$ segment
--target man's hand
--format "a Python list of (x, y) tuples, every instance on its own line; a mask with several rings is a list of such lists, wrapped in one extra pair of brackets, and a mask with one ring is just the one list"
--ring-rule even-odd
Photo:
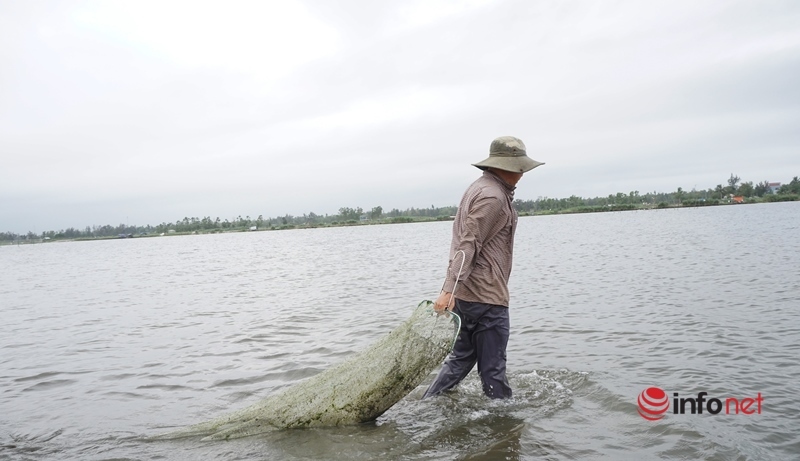
[(442, 312), (446, 309), (452, 311), (454, 307), (454, 298), (450, 292), (442, 291), (434, 303), (433, 309), (437, 312)]

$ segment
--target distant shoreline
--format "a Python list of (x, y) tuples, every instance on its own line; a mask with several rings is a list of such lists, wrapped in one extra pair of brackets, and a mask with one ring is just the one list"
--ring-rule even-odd
[[(296, 216), (288, 214), (275, 217), (258, 216), (254, 218), (240, 215), (228, 219), (208, 216), (200, 217), (185, 217), (174, 222), (163, 222), (159, 224), (133, 225), (127, 223), (86, 226), (82, 229), (71, 227), (65, 229), (19, 234), (12, 232), (0, 232), (0, 244), (40, 243), (54, 241), (72, 241), (103, 240), (160, 235), (189, 235), (198, 234), (327, 227), (437, 221), (446, 220), (457, 214), (457, 206), (431, 207), (384, 210), (382, 206), (376, 206), (368, 210), (358, 207), (340, 207), (337, 214), (317, 214), (313, 212)], [(574, 195), (564, 198), (552, 198), (542, 195), (535, 200), (514, 199), (513, 206), (521, 216), (538, 215), (568, 214), (727, 205), (800, 200), (800, 177), (796, 176), (787, 184), (763, 181), (755, 184), (751, 181), (744, 182), (732, 173), (725, 186), (718, 184), (714, 189), (685, 191), (679, 186), (675, 192), (647, 192), (642, 194), (637, 190), (626, 193), (620, 192), (603, 197), (585, 198)]]
[[(248, 228), (219, 229), (179, 232), (152, 233), (144, 235), (89, 237), (69, 238), (23, 239), (15, 241), (0, 241), (0, 246), (23, 245), (62, 242), (121, 240), (132, 238), (138, 239), (145, 238), (235, 233), (250, 232), (279, 231), (283, 230), (327, 228), (398, 224), (419, 223), (445, 221), (452, 221), (455, 217), (415, 217), (401, 216), (397, 217), (332, 223), (297, 225), (291, 224), (252, 229)], [(771, 200), (749, 201), (741, 203), (731, 202), (705, 202), (667, 205), (663, 204), (654, 205), (650, 204), (632, 205), (585, 206), (561, 210), (543, 210), (532, 212), (520, 212), (519, 217), (526, 217), (615, 212), (697, 208), (761, 204), (800, 201), (800, 196), (788, 195), (790, 196), (779, 196), (781, 200)]]

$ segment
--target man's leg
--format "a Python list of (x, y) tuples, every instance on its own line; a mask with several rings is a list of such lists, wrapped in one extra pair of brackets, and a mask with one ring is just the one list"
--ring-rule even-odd
[(491, 398), (508, 398), (512, 397), (512, 391), (506, 377), (506, 349), (509, 336), (510, 324), (508, 308), (501, 306), (485, 305), (489, 306), (479, 320), (473, 335), (473, 340), (477, 357), (478, 371), (482, 381), (484, 393)]
[(461, 317), (461, 328), (453, 349), (445, 362), (436, 378), (426, 391), (422, 399), (432, 396), (437, 395), (454, 387), (467, 376), (474, 366), (477, 360), (477, 356), (472, 339), (472, 331), (475, 326), (474, 320), (472, 320), (466, 315), (460, 311), (459, 306), (462, 302), (456, 298), (456, 305), (454, 312)]

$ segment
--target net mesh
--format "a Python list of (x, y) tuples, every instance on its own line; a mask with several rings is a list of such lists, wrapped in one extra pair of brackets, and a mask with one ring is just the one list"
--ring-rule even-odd
[(168, 438), (203, 436), (208, 439), (224, 439), (250, 436), (278, 428), (292, 428), (349, 425), (374, 420), (414, 389), (439, 365), (451, 351), (460, 327), (460, 320), (456, 314), (437, 315), (430, 307), (431, 301), (422, 301), (406, 321), (370, 347), (327, 370), (242, 410), (159, 437)]

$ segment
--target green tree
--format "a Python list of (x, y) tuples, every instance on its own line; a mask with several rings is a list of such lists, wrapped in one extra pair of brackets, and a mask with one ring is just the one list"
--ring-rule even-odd
[(785, 185), (781, 187), (782, 190), (784, 186), (787, 186), (786, 193), (795, 194), (800, 194), (800, 178), (797, 177), (799, 176), (795, 176), (790, 182), (788, 185)]
[(568, 202), (568, 208), (577, 208), (583, 205), (583, 201), (580, 197), (573, 195), (569, 197)]
[(752, 182), (744, 182), (737, 188), (737, 194), (741, 196), (747, 197), (751, 197), (755, 194), (755, 190)]
[(767, 181), (763, 181), (755, 185), (754, 190), (754, 195), (758, 197), (762, 197), (765, 195), (770, 193), (770, 189)]
[(381, 206), (375, 206), (377, 207), (373, 207), (370, 213), (370, 218), (376, 220), (381, 218), (383, 211)]
[(363, 209), (361, 207), (355, 208), (345, 207), (339, 208), (339, 215), (340, 219), (344, 221), (353, 220), (358, 220), (363, 213)]
[(726, 195), (735, 193), (737, 189), (737, 186), (740, 180), (740, 178), (732, 173), (729, 179), (727, 180), (728, 186), (725, 188), (723, 193)]

